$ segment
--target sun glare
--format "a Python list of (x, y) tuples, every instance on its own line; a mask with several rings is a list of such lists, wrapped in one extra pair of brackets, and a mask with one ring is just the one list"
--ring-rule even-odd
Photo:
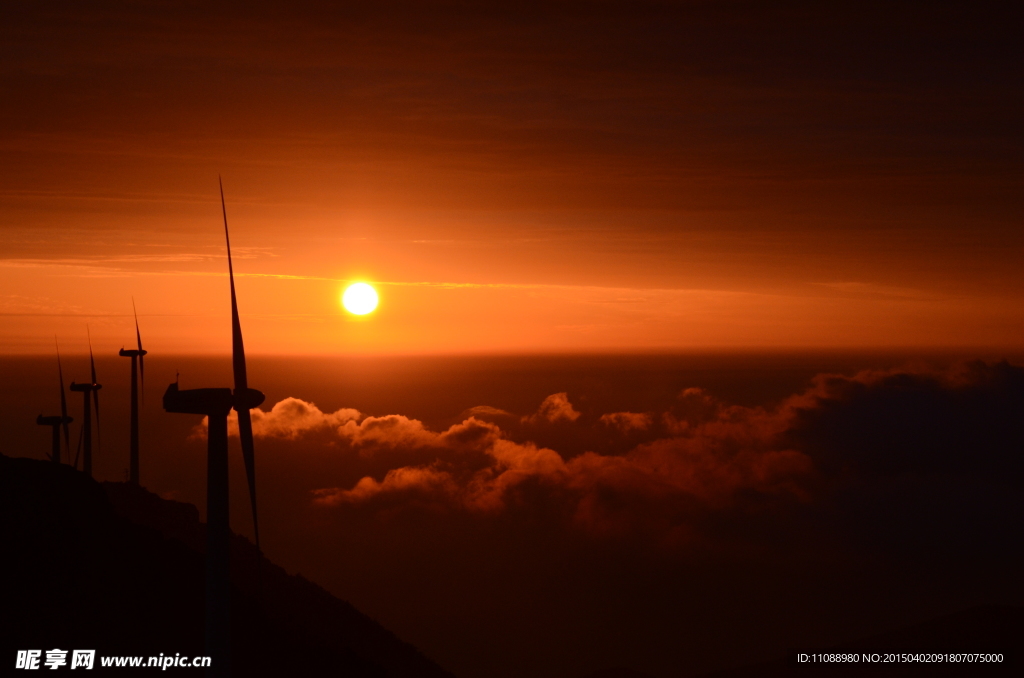
[(373, 287), (366, 283), (359, 282), (351, 285), (346, 288), (342, 297), (342, 303), (345, 309), (351, 313), (357, 315), (365, 315), (373, 311), (378, 306), (378, 296)]

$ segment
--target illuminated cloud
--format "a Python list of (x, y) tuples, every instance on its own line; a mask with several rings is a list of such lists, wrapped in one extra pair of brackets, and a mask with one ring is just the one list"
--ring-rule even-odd
[(437, 446), (439, 435), (426, 430), (422, 422), (400, 415), (388, 415), (380, 417), (366, 417), (362, 422), (348, 421), (337, 429), (338, 436), (369, 455), (382, 448), (395, 448), (400, 447), (411, 448)]
[(646, 430), (650, 428), (652, 424), (652, 418), (650, 414), (644, 413), (622, 412), (604, 414), (600, 417), (600, 421), (607, 426), (618, 430), (624, 433), (635, 430)]
[[(393, 467), (378, 477), (366, 476), (348, 488), (330, 487), (314, 490), (313, 503), (323, 506), (356, 505), (388, 507), (414, 501), (474, 512), (495, 512), (521, 503), (523, 494), (540, 491), (564, 503), (573, 522), (588, 529), (604, 532), (611, 522), (642, 520), (651, 503), (682, 500), (708, 508), (729, 506), (738, 493), (749, 492), (805, 498), (808, 492), (802, 486), (813, 465), (803, 453), (774, 446), (777, 433), (785, 429), (780, 412), (769, 413), (757, 408), (723, 408), (720, 416), (678, 435), (645, 443), (621, 455), (604, 455), (588, 452), (568, 458), (553, 449), (527, 441), (516, 441), (496, 425), (471, 417), (441, 433), (429, 431), (420, 422), (397, 415), (346, 422), (336, 432), (364, 456), (384, 455), (397, 460), (399, 450), (407, 456), (417, 447), (422, 463)], [(575, 423), (580, 417), (563, 392), (547, 397), (536, 414), (524, 419), (536, 423)], [(649, 415), (619, 411), (600, 418), (598, 426), (618, 430), (648, 430), (655, 420)], [(622, 506), (638, 508), (624, 518)]]
[[(343, 408), (331, 413), (323, 413), (314, 404), (305, 402), (296, 398), (290, 397), (275, 404), (269, 413), (265, 413), (258, 409), (252, 411), (252, 416), (254, 435), (261, 437), (276, 437), (293, 439), (304, 432), (342, 426), (360, 418), (361, 414), (355, 409)], [(237, 435), (237, 413), (232, 411), (229, 431), (231, 435)]]
[(676, 406), (662, 415), (662, 420), (667, 430), (675, 434), (681, 434), (687, 430), (702, 423), (716, 419), (720, 414), (724, 405), (701, 388), (692, 387), (682, 390), (678, 397)]
[[(324, 413), (314, 404), (292, 397), (288, 397), (274, 405), (269, 412), (256, 408), (251, 411), (254, 437), (263, 438), (279, 438), (293, 440), (303, 435), (334, 429), (359, 419), (363, 415), (356, 409), (342, 408), (332, 413)], [(229, 414), (228, 423), (229, 436), (239, 437), (237, 414), (233, 409)], [(205, 437), (208, 421), (205, 416), (202, 421), (192, 432), (192, 437)]]
[(568, 399), (567, 393), (563, 392), (550, 395), (542, 402), (537, 412), (523, 419), (526, 423), (536, 423), (545, 422), (549, 423), (564, 422), (575, 422), (580, 416), (580, 412), (576, 411)]
[(484, 419), (492, 418), (499, 419), (518, 418), (512, 413), (498, 408), (482, 405), (470, 408), (463, 413), (466, 417), (474, 417)]
[(363, 478), (349, 491), (338, 488), (325, 488), (312, 491), (314, 504), (327, 507), (336, 506), (344, 502), (356, 503), (368, 500), (381, 494), (403, 492), (425, 495), (447, 496), (457, 491), (450, 475), (431, 468), (403, 467), (389, 471), (381, 483), (368, 476)]

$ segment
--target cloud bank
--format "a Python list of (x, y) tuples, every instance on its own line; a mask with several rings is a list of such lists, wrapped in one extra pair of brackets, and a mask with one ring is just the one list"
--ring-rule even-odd
[[(397, 414), (371, 417), (347, 407), (330, 413), (296, 398), (281, 400), (268, 411), (253, 410), (254, 434), (266, 442), (287, 443), (287, 454), (305, 454), (315, 447), (356, 480), (328, 482), (311, 489), (310, 502), (324, 510), (396, 511), (413, 510), (456, 511), (485, 516), (541, 505), (556, 519), (592, 533), (623, 533), (638, 529), (673, 538), (685, 537), (713, 515), (751, 515), (806, 505), (845, 483), (891, 478), (919, 478), (945, 475), (998, 477), (1020, 472), (1024, 436), (1018, 414), (1024, 406), (1024, 370), (1005, 363), (990, 365), (978, 362), (943, 370), (866, 371), (852, 376), (820, 374), (804, 389), (771, 408), (728, 405), (698, 387), (682, 390), (673, 406), (664, 412), (581, 413), (565, 392), (546, 397), (535, 412), (519, 416), (485, 405), (468, 410), (463, 420), (442, 431), (429, 430), (421, 421)], [(535, 438), (553, 427), (584, 437), (597, 435), (633, 441), (622, 453), (572, 452), (537, 443)], [(234, 416), (229, 431), (238, 435)]]

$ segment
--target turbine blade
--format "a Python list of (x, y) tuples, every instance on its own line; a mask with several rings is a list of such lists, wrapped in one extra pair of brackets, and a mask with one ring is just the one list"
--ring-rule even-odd
[[(93, 388), (92, 392), (95, 410), (97, 447), (97, 452), (100, 452), (102, 448), (100, 426), (100, 414), (98, 396), (98, 391)], [(97, 384), (97, 379), (93, 351), (91, 344), (91, 334), (89, 334), (90, 361), (91, 373), (91, 384)], [(87, 334), (90, 333), (87, 326)]]
[(92, 392), (94, 404), (96, 427), (96, 432), (97, 452), (101, 452), (102, 448), (100, 420), (100, 413), (98, 395), (98, 390), (93, 390)]
[(255, 541), (257, 548), (261, 553), (258, 526), (258, 521), (255, 478), (254, 447), (252, 427), (250, 411), (244, 407), (237, 411), (238, 415), (239, 432), (248, 483), (251, 504)]
[(137, 346), (139, 353), (138, 359), (140, 387), (140, 400), (144, 403), (144, 359), (141, 339), (134, 299), (132, 297), (133, 307), (133, 312), (135, 319), (137, 338)]
[(62, 370), (56, 336), (55, 337), (55, 346), (57, 350), (58, 368), (60, 384), (61, 417), (66, 450), (69, 462), (71, 453), (70, 449), (69, 426), (67, 422), (67, 408), (66, 397), (62, 373)]
[(229, 234), (222, 180), (219, 177), (223, 216), (229, 268), (229, 276), (231, 300), (232, 322), (232, 359), (234, 378), (234, 386), (236, 390), (247, 388), (247, 378), (243, 339), (237, 307), (236, 291), (233, 276), (233, 267), (231, 255)]
[(87, 333), (89, 337), (90, 360), (91, 374), (91, 379), (93, 384), (97, 383), (97, 381), (95, 365), (92, 346), (91, 345), (91, 335), (87, 325)]
[[(238, 311), (236, 294), (234, 282), (229, 233), (222, 179), (218, 176), (229, 268), (232, 320), (232, 362), (234, 378), (234, 391), (237, 397), (245, 393), (247, 386), (247, 374), (243, 340)], [(259, 551), (260, 545), (258, 525), (255, 477), (254, 446), (250, 411), (247, 406), (236, 407), (243, 458), (245, 464), (250, 496), (256, 545)]]

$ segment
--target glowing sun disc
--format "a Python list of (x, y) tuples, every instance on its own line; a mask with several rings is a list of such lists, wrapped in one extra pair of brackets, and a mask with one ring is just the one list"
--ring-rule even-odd
[(342, 303), (345, 309), (351, 313), (357, 315), (364, 315), (373, 311), (378, 306), (378, 296), (373, 287), (366, 283), (355, 283), (346, 288), (342, 297)]

